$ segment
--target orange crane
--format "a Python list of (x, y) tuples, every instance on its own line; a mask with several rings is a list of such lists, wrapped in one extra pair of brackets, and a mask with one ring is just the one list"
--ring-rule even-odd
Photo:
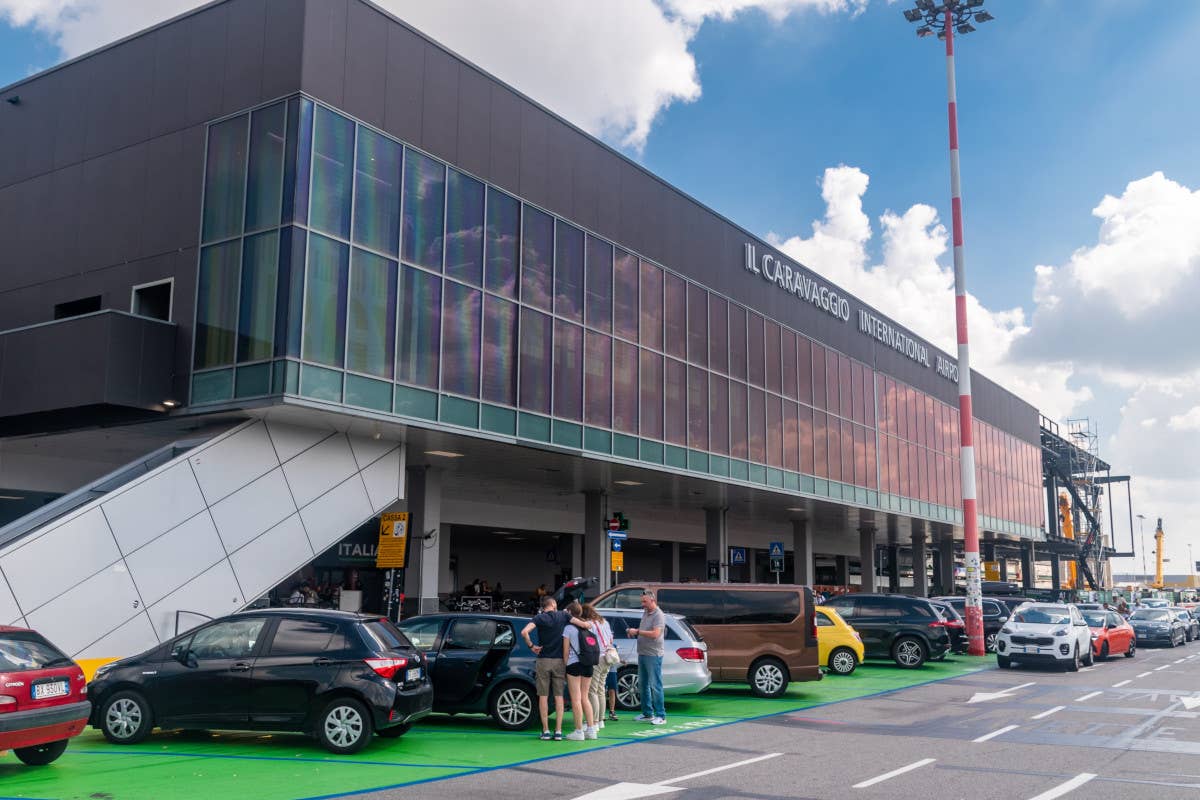
[[(1075, 540), (1074, 521), (1071, 511), (1071, 502), (1068, 493), (1064, 492), (1059, 494), (1059, 509), (1060, 529), (1065, 539)], [(1077, 587), (1077, 563), (1072, 559), (1068, 564), (1068, 575), (1067, 580), (1063, 582), (1063, 588), (1073, 589)]]
[(1163, 565), (1164, 561), (1163, 550), (1163, 546), (1165, 535), (1162, 526), (1162, 519), (1158, 517), (1156, 531), (1154, 535), (1155, 543), (1155, 561), (1156, 565), (1155, 580), (1150, 586), (1155, 589), (1162, 589), (1164, 586), (1164, 576)]

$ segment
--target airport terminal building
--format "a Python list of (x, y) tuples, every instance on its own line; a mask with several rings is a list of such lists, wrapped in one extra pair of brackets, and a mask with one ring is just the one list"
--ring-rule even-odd
[[(952, 585), (961, 524), (955, 359), (753, 235), (365, 0), (222, 0), (0, 91), (0, 219), (7, 234), (0, 262), (0, 526), (0, 622), (33, 625), (76, 656), (118, 657), (172, 635), (184, 614), (222, 615), (301, 579), (361, 592), (361, 607), (379, 611), (382, 589), (374, 561), (379, 514), (403, 509), (411, 515), (405, 610), (429, 610), (479, 577), (523, 598), (565, 576), (683, 580), (771, 580), (769, 543), (785, 543), (784, 581), (922, 591)], [(977, 373), (973, 378), (981, 530), (988, 545), (1020, 552), (1027, 577), (1045, 534), (1038, 410)], [(611, 573), (606, 521), (618, 510), (630, 521), (622, 573)]]

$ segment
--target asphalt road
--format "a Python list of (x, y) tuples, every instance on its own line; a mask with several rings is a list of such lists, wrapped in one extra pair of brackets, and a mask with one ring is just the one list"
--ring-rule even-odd
[[(1131, 660), (1121, 656), (1074, 674), (1040, 668), (986, 671), (882, 695), (678, 735), (369, 795), (378, 800), (464, 797), (618, 800), (660, 796), (679, 800), (817, 798), (968, 798), (972, 800), (1050, 800), (1054, 798), (1190, 798), (1200, 798), (1200, 643), (1174, 649), (1143, 649)], [(531, 740), (530, 759), (546, 755), (544, 744)]]

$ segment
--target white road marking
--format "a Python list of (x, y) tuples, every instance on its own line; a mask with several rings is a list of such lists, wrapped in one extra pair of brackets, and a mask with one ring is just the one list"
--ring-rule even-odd
[(1170, 664), (1166, 664), (1161, 666), (1154, 669), (1153, 671), (1159, 671), (1167, 669), (1171, 666)]
[(1102, 694), (1102, 691), (1094, 691), (1076, 699), (1075, 702), (1083, 702), (1096, 696)]
[(1178, 659), (1173, 662), (1174, 664), (1178, 664), (1182, 663), (1187, 659), (1183, 658), (1179, 658), (1181, 659)]
[(1035, 685), (1035, 681), (1022, 684), (1007, 688), (997, 692), (977, 692), (966, 702), (970, 704), (1009, 697), (1011, 692), (1024, 688)]
[(1112, 685), (1112, 688), (1119, 688), (1128, 684), (1131, 682), (1131, 679), (1127, 679), (1119, 682)]
[(1180, 699), (1186, 710), (1190, 711), (1200, 706), (1200, 696), (1182, 696)]
[(1003, 727), (997, 730), (972, 740), (975, 743), (982, 743), (1011, 731), (1019, 727), (1020, 726), (1014, 724)]
[(631, 800), (668, 794), (684, 790), (684, 787), (667, 785), (759, 762), (780, 756), (782, 753), (772, 753), (722, 766), (662, 781), (654, 784), (620, 783), (600, 789), (578, 797), (574, 800)]
[(871, 786), (877, 784), (935, 762), (935, 758), (926, 758), (883, 774), (856, 784), (851, 788), (866, 788)]
[(1060, 711), (1066, 707), (1059, 705), (1033, 716), (1032, 719), (1042, 719)]
[(1093, 671), (1095, 667), (1083, 667), (1077, 671), (1081, 672), (1084, 672)]
[(1141, 673), (1136, 676), (1138, 678), (1142, 678), (1148, 676), (1152, 674), (1150, 670), (1145, 672)]
[(1053, 800), (1066, 794), (1094, 779), (1097, 775), (1089, 773), (1082, 773), (1068, 781), (1036, 796), (1030, 800)]

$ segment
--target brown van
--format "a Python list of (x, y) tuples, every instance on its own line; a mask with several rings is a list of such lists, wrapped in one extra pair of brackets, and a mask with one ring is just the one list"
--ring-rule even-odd
[(784, 695), (790, 681), (821, 680), (813, 596), (809, 587), (787, 584), (744, 584), (632, 582), (617, 586), (598, 596), (593, 602), (599, 608), (641, 609), (640, 595), (647, 589), (655, 593), (660, 607), (666, 612), (684, 615), (707, 643), (709, 665), (714, 681), (747, 681), (755, 695), (774, 698)]

